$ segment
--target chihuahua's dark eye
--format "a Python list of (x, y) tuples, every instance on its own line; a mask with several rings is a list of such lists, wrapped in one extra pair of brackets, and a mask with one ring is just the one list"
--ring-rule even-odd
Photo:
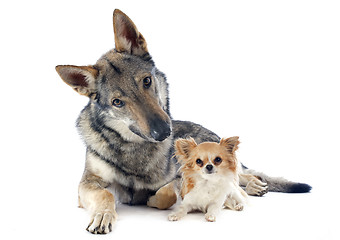
[(145, 89), (146, 87), (146, 89), (150, 88), (152, 82), (151, 77), (147, 77), (143, 79), (143, 84)]
[(119, 99), (115, 99), (112, 101), (112, 105), (118, 108), (120, 108), (124, 106), (124, 102)]
[(216, 157), (214, 160), (214, 164), (218, 165), (219, 164), (223, 161), (222, 160), (220, 157)]
[(201, 167), (203, 166), (203, 161), (201, 159), (197, 159), (196, 162), (197, 165)]

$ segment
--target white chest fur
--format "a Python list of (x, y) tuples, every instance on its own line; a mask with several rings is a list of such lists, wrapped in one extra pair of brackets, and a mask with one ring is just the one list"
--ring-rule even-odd
[(232, 175), (228, 176), (223, 176), (223, 177), (211, 175), (206, 178), (201, 178), (197, 180), (193, 189), (189, 193), (184, 196), (183, 202), (189, 205), (192, 210), (198, 210), (206, 212), (207, 206), (214, 204), (218, 205), (221, 209), (227, 197), (235, 191), (235, 186), (234, 179)]

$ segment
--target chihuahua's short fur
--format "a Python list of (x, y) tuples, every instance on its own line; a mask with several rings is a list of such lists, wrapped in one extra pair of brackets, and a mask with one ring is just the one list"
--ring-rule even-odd
[(176, 221), (182, 218), (189, 212), (194, 210), (198, 210), (205, 213), (205, 219), (210, 222), (216, 221), (216, 217), (223, 207), (227, 207), (238, 211), (242, 210), (247, 199), (247, 195), (239, 185), (238, 168), (238, 163), (235, 152), (238, 148), (239, 141), (239, 137), (233, 137), (229, 138), (223, 138), (219, 143), (211, 142), (204, 142), (198, 145), (193, 138), (187, 139), (180, 139), (175, 142), (176, 156), (181, 165), (182, 179), (181, 191), (182, 203), (167, 217), (171, 221)]

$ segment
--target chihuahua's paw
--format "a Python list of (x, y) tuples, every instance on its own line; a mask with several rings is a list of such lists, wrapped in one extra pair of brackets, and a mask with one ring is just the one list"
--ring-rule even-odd
[(242, 211), (244, 209), (244, 205), (240, 203), (239, 203), (235, 205), (234, 208), (235, 211)]
[(170, 213), (168, 216), (168, 220), (171, 221), (177, 221), (181, 218), (175, 213)]
[(268, 188), (267, 183), (265, 183), (255, 178), (248, 182), (248, 183), (245, 190), (246, 191), (248, 195), (257, 196), (262, 196), (268, 192)]
[(228, 208), (232, 210), (238, 211), (242, 211), (245, 205), (244, 204), (244, 203), (236, 201), (235, 199), (231, 198), (227, 198), (224, 204), (224, 207)]
[(112, 231), (112, 226), (114, 223), (117, 217), (117, 215), (114, 211), (114, 213), (108, 212), (101, 212), (95, 214), (92, 219), (86, 230), (91, 233), (96, 234), (106, 234)]
[(205, 219), (209, 222), (215, 222), (216, 220), (216, 216), (212, 214), (205, 214)]

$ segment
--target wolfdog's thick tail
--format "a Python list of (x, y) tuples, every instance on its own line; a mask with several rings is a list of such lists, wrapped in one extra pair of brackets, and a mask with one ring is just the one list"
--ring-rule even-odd
[(244, 173), (251, 174), (257, 176), (262, 181), (267, 183), (268, 187), (268, 191), (274, 192), (293, 193), (306, 193), (311, 191), (312, 187), (309, 185), (304, 183), (294, 182), (285, 179), (280, 177), (271, 177), (263, 173), (255, 171), (251, 169), (247, 169), (247, 168), (243, 166), (243, 169)]

